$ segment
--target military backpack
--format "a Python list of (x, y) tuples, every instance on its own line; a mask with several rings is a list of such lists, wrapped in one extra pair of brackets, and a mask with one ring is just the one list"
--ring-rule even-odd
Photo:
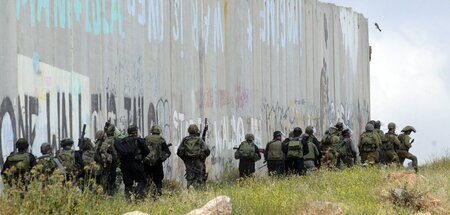
[(98, 157), (99, 161), (103, 167), (111, 166), (111, 163), (112, 165), (114, 159), (113, 155), (114, 139), (113, 137), (110, 137), (110, 140), (106, 139), (105, 141), (101, 142), (98, 144), (96, 152), (97, 154), (96, 156)]
[(372, 132), (370, 133), (365, 133), (361, 134), (361, 148), (362, 152), (372, 152), (377, 150), (376, 139), (376, 134)]
[(8, 161), (11, 163), (11, 167), (14, 166), (17, 172), (25, 172), (29, 170), (30, 168), (30, 160), (31, 162), (30, 155), (31, 157), (30, 153), (21, 153), (17, 152), (12, 154), (8, 157)]
[(392, 134), (387, 133), (381, 136), (381, 138), (382, 146), (381, 144), (381, 149), (385, 151), (395, 150), (394, 149), (394, 144), (391, 140), (391, 136), (390, 135)]
[(75, 156), (75, 152), (72, 150), (59, 150), (57, 153), (56, 157), (61, 161), (63, 167), (65, 168), (65, 172), (69, 173), (73, 173), (76, 171)]
[(299, 138), (291, 138), (289, 142), (288, 143), (288, 147), (287, 158), (302, 158), (303, 156), (303, 146)]
[(164, 140), (161, 136), (157, 135), (150, 135), (145, 138), (146, 142), (147, 145), (150, 151), (148, 155), (144, 158), (144, 163), (150, 166), (154, 166), (158, 161), (163, 159), (167, 159), (167, 157), (164, 158), (162, 155), (164, 154), (162, 151), (162, 145), (165, 141)]
[(351, 156), (351, 147), (348, 142), (344, 139), (342, 139), (335, 145), (333, 150), (334, 152), (339, 154), (339, 157), (346, 157)]
[(243, 142), (242, 142), (238, 149), (239, 157), (239, 159), (254, 159), (255, 155), (255, 145), (246, 141), (245, 141)]
[(185, 155), (188, 157), (192, 158), (196, 157), (200, 157), (202, 156), (201, 145), (201, 138), (199, 137), (188, 137), (183, 140), (182, 144), (184, 144), (185, 148)]

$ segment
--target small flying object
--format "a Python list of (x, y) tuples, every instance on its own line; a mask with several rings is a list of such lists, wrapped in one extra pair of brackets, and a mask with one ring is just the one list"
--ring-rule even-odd
[(375, 23), (375, 27), (381, 32), (381, 30), (378, 24), (379, 23)]

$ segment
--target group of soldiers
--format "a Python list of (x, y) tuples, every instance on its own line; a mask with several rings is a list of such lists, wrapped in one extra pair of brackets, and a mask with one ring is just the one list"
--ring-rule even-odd
[[(344, 127), (343, 123), (339, 122), (327, 130), (320, 141), (316, 138), (314, 128), (311, 126), (306, 127), (304, 134), (299, 126), (295, 128), (289, 134), (289, 138), (283, 139), (282, 131), (275, 131), (273, 134), (273, 140), (267, 143), (265, 149), (259, 149), (254, 142), (254, 134), (249, 134), (245, 135), (245, 140), (236, 148), (235, 155), (235, 159), (239, 159), (239, 171), (240, 177), (252, 176), (255, 172), (255, 162), (261, 159), (261, 153), (263, 153), (269, 174), (280, 176), (288, 174), (296, 174), (301, 175), (322, 168), (343, 168), (352, 166), (359, 161), (365, 166), (369, 166), (377, 164), (402, 166), (406, 159), (411, 159), (414, 170), (418, 173), (417, 157), (410, 153), (409, 151), (414, 141), (410, 136), (411, 132), (416, 132), (415, 128), (411, 126), (407, 126), (401, 130), (402, 134), (396, 135), (396, 124), (392, 122), (388, 124), (388, 132), (384, 133), (381, 129), (381, 121), (370, 120), (367, 124), (364, 132), (360, 135), (358, 145), (357, 143), (358, 151), (352, 141), (350, 129)], [(358, 159), (358, 153), (359, 151), (360, 159)]]
[[(84, 189), (94, 184), (101, 186), (105, 194), (112, 196), (117, 192), (118, 188), (116, 168), (119, 167), (123, 180), (125, 195), (128, 199), (141, 199), (145, 198), (149, 190), (153, 188), (153, 197), (156, 198), (162, 194), (162, 182), (164, 178), (163, 162), (171, 156), (170, 146), (161, 135), (162, 131), (161, 127), (157, 125), (152, 126), (150, 135), (143, 138), (139, 136), (138, 127), (134, 125), (128, 126), (126, 134), (118, 129), (108, 121), (103, 130), (96, 131), (94, 144), (89, 138), (81, 137), (78, 142), (78, 150), (73, 150), (74, 140), (66, 138), (60, 141), (60, 149), (53, 155), (53, 147), (46, 142), (41, 145), (42, 156), (37, 158), (28, 150), (29, 144), (27, 140), (23, 138), (17, 140), (15, 146), (17, 150), (8, 156), (1, 171), (2, 177), (9, 186), (14, 186), (26, 189), (33, 176), (44, 176), (48, 181), (52, 175), (63, 175), (64, 183), (72, 183)], [(176, 154), (186, 163), (186, 177), (188, 186), (201, 187), (205, 182), (207, 177), (205, 160), (211, 153), (204, 140), (207, 126), (205, 128), (203, 137), (200, 137), (198, 125), (190, 125), (188, 129), (189, 135), (183, 139)]]
[[(162, 192), (162, 182), (164, 178), (163, 162), (171, 156), (170, 146), (161, 135), (162, 131), (161, 127), (157, 125), (151, 126), (150, 134), (143, 138), (139, 134), (137, 126), (133, 125), (129, 126), (126, 133), (117, 129), (109, 120), (102, 129), (96, 132), (94, 142), (82, 135), (78, 142), (79, 151), (73, 149), (74, 141), (70, 139), (64, 139), (60, 141), (60, 149), (53, 155), (53, 148), (48, 142), (41, 145), (42, 156), (36, 159), (34, 155), (28, 152), (29, 145), (26, 139), (21, 138), (16, 141), (17, 150), (7, 157), (1, 172), (4, 179), (11, 186), (15, 183), (25, 187), (29, 181), (30, 175), (35, 173), (49, 177), (55, 173), (64, 175), (65, 182), (77, 184), (83, 189), (92, 181), (103, 188), (106, 195), (114, 195), (118, 189), (116, 168), (120, 168), (126, 197), (140, 199), (144, 198), (149, 190), (153, 189), (153, 197), (158, 197)], [(320, 142), (315, 135), (315, 129), (311, 126), (305, 127), (305, 134), (300, 127), (296, 127), (289, 133), (289, 137), (284, 139), (282, 131), (274, 131), (272, 140), (266, 144), (265, 149), (259, 149), (255, 142), (254, 134), (245, 134), (245, 140), (235, 150), (235, 159), (239, 159), (239, 173), (240, 177), (252, 176), (255, 172), (255, 162), (261, 159), (263, 154), (270, 175), (282, 176), (288, 174), (295, 174), (302, 175), (309, 171), (313, 171), (320, 168), (340, 168), (351, 167), (358, 161), (357, 156), (359, 150), (360, 160), (363, 165), (388, 164), (402, 165), (405, 159), (411, 159), (414, 168), (417, 173), (417, 158), (409, 152), (412, 142), (410, 134), (417, 131), (410, 125), (401, 130), (402, 134), (397, 136), (395, 123), (388, 123), (388, 131), (385, 135), (380, 129), (381, 125), (380, 121), (370, 121), (361, 135), (356, 149), (352, 142), (350, 130), (344, 128), (343, 123), (339, 122), (327, 130)], [(206, 121), (202, 135), (197, 125), (193, 124), (188, 127), (189, 135), (183, 138), (176, 153), (185, 162), (187, 187), (201, 188), (209, 177), (206, 171), (205, 160), (210, 154), (210, 150), (205, 142), (205, 138), (208, 127)]]

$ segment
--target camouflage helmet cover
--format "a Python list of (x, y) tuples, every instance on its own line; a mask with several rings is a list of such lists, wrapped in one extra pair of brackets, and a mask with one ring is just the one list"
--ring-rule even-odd
[(405, 127), (400, 131), (402, 132), (406, 132), (411, 131), (416, 132), (416, 130), (413, 126), (409, 126), (409, 125)]
[(61, 145), (60, 143), (61, 147), (69, 146), (71, 146), (75, 143), (74, 142), (73, 140), (69, 138), (66, 138), (61, 140)]
[(78, 145), (80, 149), (84, 150), (87, 149), (93, 148), (92, 142), (91, 142), (90, 138), (84, 138), (83, 141), (81, 141), (79, 145)]
[(390, 122), (388, 125), (388, 129), (395, 129), (396, 128), (396, 124), (394, 122)]
[(275, 138), (279, 136), (282, 136), (283, 135), (281, 131), (275, 131), (273, 134), (273, 138)]
[(245, 135), (245, 139), (249, 141), (253, 141), (255, 138), (253, 134), (249, 133)]
[(189, 125), (188, 129), (188, 133), (191, 134), (195, 134), (199, 133), (199, 129), (197, 125), (196, 124), (193, 124)]
[(373, 124), (369, 123), (368, 123), (365, 128), (366, 131), (373, 131), (374, 129), (374, 128)]
[(335, 128), (339, 129), (337, 130), (342, 130), (343, 128), (343, 123), (341, 122), (337, 122), (335, 126)]
[(96, 140), (100, 140), (105, 138), (105, 132), (102, 130), (98, 130), (95, 135)]
[(162, 130), (160, 126), (158, 125), (153, 125), (151, 129), (151, 133), (154, 134), (161, 134)]
[(16, 142), (16, 144), (15, 145), (17, 149), (22, 150), (26, 149), (30, 146), (29, 145), (28, 141), (24, 138), (19, 138)]
[(48, 143), (43, 143), (40, 148), (41, 153), (44, 154), (48, 154), (52, 153), (53, 149), (52, 146)]
[(380, 129), (381, 125), (381, 122), (378, 120), (374, 122), (374, 128), (379, 129)]
[(314, 133), (314, 129), (313, 126), (307, 126), (305, 129), (305, 133), (311, 135)]

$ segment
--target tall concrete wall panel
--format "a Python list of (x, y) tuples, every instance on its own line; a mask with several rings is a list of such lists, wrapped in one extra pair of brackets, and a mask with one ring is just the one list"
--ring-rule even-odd
[(143, 135), (147, 135), (152, 124), (162, 125), (164, 137), (173, 144), (173, 155), (165, 164), (169, 179), (183, 179), (184, 164), (174, 154), (190, 123), (202, 124), (203, 118), (208, 117), (210, 128), (207, 141), (213, 152), (207, 161), (210, 176), (218, 177), (229, 167), (237, 167), (232, 148), (244, 139), (245, 133), (254, 133), (258, 144), (262, 146), (269, 141), (274, 130), (280, 130), (286, 133), (295, 126), (313, 125), (319, 135), (339, 120), (354, 131), (354, 136), (359, 134), (370, 114), (368, 25), (366, 18), (350, 9), (311, 0), (113, 0), (7, 0), (0, 6), (0, 75), (0, 97), (2, 101), (0, 109), (1, 155), (0, 164), (13, 149), (16, 138), (24, 137), (29, 140), (33, 153), (39, 155), (40, 143), (49, 142), (58, 149), (60, 139), (65, 137), (78, 138), (83, 124), (87, 123), (88, 137), (93, 137), (96, 130), (102, 129), (104, 122), (110, 118), (120, 129), (137, 123)]

